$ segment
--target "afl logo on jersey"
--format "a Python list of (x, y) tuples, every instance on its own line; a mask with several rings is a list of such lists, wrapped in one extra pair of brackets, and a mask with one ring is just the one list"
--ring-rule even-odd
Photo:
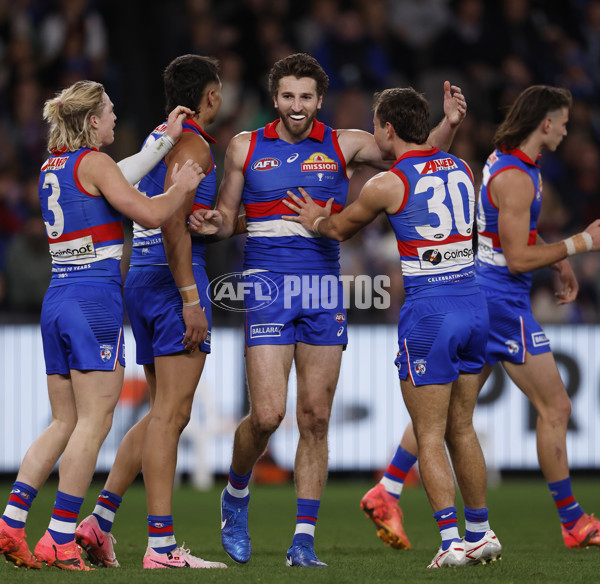
[(338, 322), (344, 322), (345, 320), (345, 315), (342, 313), (337, 313), (335, 316), (335, 320)]
[(442, 254), (436, 249), (430, 249), (425, 251), (422, 257), (422, 260), (430, 263), (433, 265), (438, 265), (442, 260)]
[(265, 171), (274, 169), (281, 166), (281, 161), (275, 158), (269, 158), (262, 158), (256, 161), (252, 166), (252, 170), (261, 171)]

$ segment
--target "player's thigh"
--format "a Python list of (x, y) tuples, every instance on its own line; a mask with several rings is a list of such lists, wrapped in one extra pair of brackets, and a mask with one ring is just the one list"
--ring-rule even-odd
[(298, 387), (298, 403), (299, 409), (306, 407), (326, 407), (330, 409), (333, 399), (339, 376), (343, 349), (343, 345), (316, 346), (303, 343), (298, 343), (296, 348), (295, 359)]
[(173, 355), (156, 357), (154, 363), (156, 375), (156, 390), (154, 407), (162, 411), (174, 409), (190, 414), (193, 400), (206, 360), (206, 353), (201, 351), (195, 351), (191, 353), (184, 352)]
[(415, 386), (409, 376), (404, 380), (400, 380), (401, 389), (404, 401), (412, 420), (416, 436), (419, 442), (426, 436), (443, 437), (445, 433), (451, 393), (451, 383)]
[(525, 363), (519, 364), (501, 362), (510, 378), (523, 392), (538, 411), (563, 405), (566, 408), (569, 400), (564, 384), (560, 376), (554, 357), (551, 352), (534, 355), (527, 353)]
[(72, 370), (71, 375), (73, 388), (79, 421), (86, 419), (93, 419), (104, 420), (113, 413), (119, 398), (123, 384), (124, 374), (124, 367), (118, 363), (114, 371), (89, 371)]
[(52, 374), (47, 376), (48, 393), (52, 412), (52, 419), (74, 426), (77, 420), (77, 412), (71, 377), (58, 374)]
[(246, 359), (246, 369), (251, 409), (255, 410), (265, 408), (270, 408), (285, 412), (289, 374), (294, 357), (295, 345), (257, 345), (247, 348)]

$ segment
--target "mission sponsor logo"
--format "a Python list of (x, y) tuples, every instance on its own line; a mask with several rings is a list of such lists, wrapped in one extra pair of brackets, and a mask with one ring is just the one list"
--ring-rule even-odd
[(67, 163), (68, 157), (58, 157), (56, 158), (51, 158), (46, 161), (43, 165), (41, 169), (42, 172), (46, 171), (59, 170), (63, 169)]
[(442, 170), (447, 171), (452, 170), (458, 168), (456, 162), (451, 158), (446, 158), (444, 159), (439, 159), (427, 161), (426, 163), (418, 164), (414, 165), (414, 167), (421, 175), (434, 173)]
[(256, 161), (252, 166), (252, 170), (259, 171), (266, 171), (271, 170), (277, 168), (281, 165), (281, 161), (276, 158), (269, 157), (267, 158), (262, 158)]
[(302, 172), (311, 172), (326, 171), (337, 172), (339, 167), (338, 163), (335, 160), (331, 159), (325, 154), (317, 152), (312, 154), (308, 159), (302, 162), (301, 167)]

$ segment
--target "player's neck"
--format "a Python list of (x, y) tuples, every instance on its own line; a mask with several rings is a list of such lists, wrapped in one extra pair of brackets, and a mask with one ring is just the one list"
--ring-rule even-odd
[(518, 148), (520, 150), (528, 156), (532, 161), (536, 161), (541, 153), (543, 147), (539, 140), (533, 135), (530, 135), (527, 139), (520, 144)]

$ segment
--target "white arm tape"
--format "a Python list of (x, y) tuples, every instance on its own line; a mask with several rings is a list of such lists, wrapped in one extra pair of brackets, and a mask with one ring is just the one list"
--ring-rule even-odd
[(162, 159), (173, 147), (175, 143), (168, 135), (164, 134), (161, 138), (148, 145), (142, 150), (136, 154), (122, 160), (117, 163), (123, 174), (129, 183), (134, 185), (138, 182), (159, 163)]

